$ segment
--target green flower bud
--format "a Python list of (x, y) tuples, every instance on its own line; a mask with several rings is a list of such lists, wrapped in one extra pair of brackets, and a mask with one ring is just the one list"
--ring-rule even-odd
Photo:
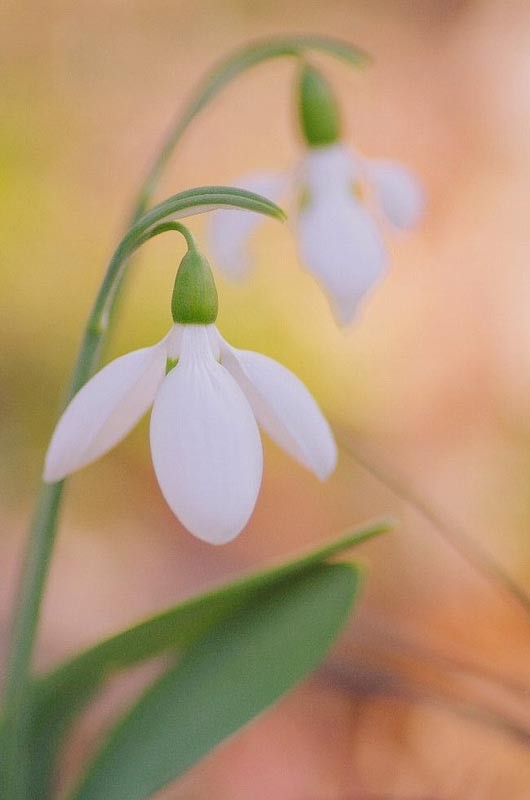
[(328, 145), (337, 141), (341, 136), (340, 114), (336, 100), (330, 85), (324, 76), (312, 66), (304, 64), (301, 71), (298, 86), (299, 113), (301, 129), (308, 146), (315, 147)]
[(182, 260), (175, 279), (171, 306), (174, 323), (189, 324), (210, 324), (215, 322), (218, 314), (218, 297), (215, 282), (207, 259), (200, 253), (192, 242), (188, 241), (189, 248)]

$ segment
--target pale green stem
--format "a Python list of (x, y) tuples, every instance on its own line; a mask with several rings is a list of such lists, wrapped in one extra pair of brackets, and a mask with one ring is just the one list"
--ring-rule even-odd
[(133, 207), (132, 220), (138, 218), (148, 206), (176, 146), (194, 118), (221, 90), (238, 76), (249, 69), (265, 61), (282, 57), (300, 58), (307, 51), (315, 50), (334, 56), (357, 68), (363, 67), (371, 61), (370, 55), (346, 42), (324, 36), (300, 35), (294, 36), (278, 37), (267, 41), (255, 42), (238, 50), (226, 59), (222, 61), (209, 72), (188, 103), (170, 128), (146, 177)]
[[(24, 751), (27, 718), (24, 713), (24, 701), (30, 673), (33, 649), (40, 615), (40, 606), (56, 534), (58, 518), (65, 480), (54, 484), (43, 484), (38, 498), (36, 510), (28, 540), (26, 554), (14, 611), (11, 645), (8, 657), (4, 698), (4, 728), (2, 759), (3, 779), (0, 784), (6, 798), (17, 800), (28, 797), (21, 755)], [(130, 240), (125, 239), (115, 252), (89, 318), (67, 396), (67, 401), (79, 390), (88, 379), (98, 363), (99, 353), (109, 327), (115, 295), (114, 288), (119, 281), (128, 255), (148, 240), (166, 231), (175, 230), (184, 236), (188, 244), (193, 241), (190, 232), (181, 223), (170, 221), (151, 228), (131, 246)]]
[[(65, 481), (50, 485), (42, 485), (29, 535), (15, 604), (5, 683), (3, 745), (0, 761), (0, 788), (3, 800), (27, 800), (28, 795), (23, 766), (27, 736), (27, 721), (24, 708), (44, 590), (55, 540)], [(298, 56), (306, 49), (321, 50), (360, 67), (369, 60), (366, 54), (348, 44), (325, 37), (295, 36), (257, 43), (239, 51), (212, 71), (171, 128), (142, 184), (133, 207), (130, 224), (135, 223), (149, 206), (164, 170), (177, 144), (193, 119), (222, 88), (245, 70), (266, 60), (282, 56)], [(97, 367), (102, 349), (105, 343), (125, 272), (125, 263), (133, 248), (126, 236), (113, 256), (89, 318), (71, 380), (67, 401), (81, 388)]]

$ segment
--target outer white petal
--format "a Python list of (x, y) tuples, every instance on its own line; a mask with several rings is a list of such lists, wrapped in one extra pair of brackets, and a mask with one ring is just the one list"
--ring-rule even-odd
[(300, 463), (313, 472), (322, 480), (330, 476), (336, 465), (337, 449), (331, 429), (313, 397), (304, 384), (290, 370), (267, 356), (254, 352), (234, 349), (224, 343), (221, 349), (222, 362), (235, 378), (247, 396), (258, 422), (271, 438)]
[(298, 242), (301, 260), (312, 274), (319, 280), (330, 295), (338, 321), (344, 325), (351, 321), (365, 295), (383, 275), (386, 268), (387, 256), (383, 240), (373, 219), (353, 195), (345, 189), (323, 194), (313, 194), (307, 206), (300, 210), (297, 221)]
[(262, 446), (255, 418), (243, 393), (231, 375), (213, 357), (208, 338), (208, 326), (185, 326), (180, 361), (165, 379), (156, 398), (151, 418), (151, 449), (155, 471), (164, 497), (175, 514), (188, 530), (201, 539), (213, 544), (222, 544), (234, 538), (245, 526), (254, 508), (261, 483), (262, 471)]
[(45, 459), (44, 481), (55, 482), (95, 460), (111, 449), (131, 430), (150, 407), (165, 373), (166, 355), (165, 343), (161, 342), (153, 347), (137, 350), (115, 359), (98, 372), (74, 397), (61, 417), (55, 430)]
[(405, 229), (413, 227), (421, 218), (426, 203), (422, 186), (410, 170), (397, 162), (386, 160), (374, 160), (368, 165), (368, 170), (374, 182), (378, 199), (385, 214), (391, 223), (399, 228)]
[[(209, 249), (214, 263), (231, 279), (241, 279), (248, 272), (252, 265), (252, 261), (249, 244), (250, 237), (259, 225), (264, 221), (264, 217), (258, 213), (240, 210), (227, 210), (216, 211), (210, 215), (207, 231)], [(274, 202), (279, 200), (287, 184), (287, 177), (279, 173), (257, 173), (240, 178), (234, 185), (259, 194)]]

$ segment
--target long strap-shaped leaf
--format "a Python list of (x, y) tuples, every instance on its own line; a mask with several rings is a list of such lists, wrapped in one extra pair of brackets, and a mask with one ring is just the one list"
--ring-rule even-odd
[(250, 603), (215, 626), (190, 649), (181, 661), (155, 682), (116, 726), (90, 766), (80, 786), (70, 797), (74, 800), (143, 800), (186, 770), (214, 747), (236, 731), (275, 701), (316, 667), (331, 645), (345, 621), (359, 585), (359, 570), (349, 564), (316, 565), (291, 580), (272, 587), (255, 603)]
[(265, 591), (276, 586), (280, 589), (327, 559), (388, 530), (391, 523), (382, 521), (345, 534), (337, 540), (278, 567), (257, 573), (189, 600), (137, 624), (86, 650), (38, 681), (34, 688), (34, 720), (32, 750), (32, 784), (40, 792), (39, 797), (49, 797), (50, 774), (53, 768), (54, 755), (69, 726), (106, 679), (119, 671), (166, 652), (185, 649), (229, 615), (253, 602)]
[(337, 540), (289, 562), (251, 575), (189, 600), (137, 624), (84, 651), (40, 680), (37, 688), (43, 697), (50, 695), (56, 704), (60, 692), (68, 691), (70, 687), (76, 691), (88, 680), (98, 683), (120, 670), (154, 657), (166, 651), (187, 646), (201, 635), (213, 624), (223, 617), (249, 602), (252, 598), (273, 585), (286, 582), (298, 574), (377, 535), (389, 530), (391, 524), (385, 520), (355, 531), (347, 533)]

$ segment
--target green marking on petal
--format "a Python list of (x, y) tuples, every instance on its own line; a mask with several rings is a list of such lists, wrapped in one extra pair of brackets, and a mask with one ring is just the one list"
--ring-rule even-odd
[(178, 363), (178, 359), (174, 359), (168, 357), (166, 361), (166, 376)]
[(301, 212), (306, 209), (311, 205), (312, 198), (310, 190), (308, 186), (304, 186), (299, 190), (298, 203), (298, 207)]

